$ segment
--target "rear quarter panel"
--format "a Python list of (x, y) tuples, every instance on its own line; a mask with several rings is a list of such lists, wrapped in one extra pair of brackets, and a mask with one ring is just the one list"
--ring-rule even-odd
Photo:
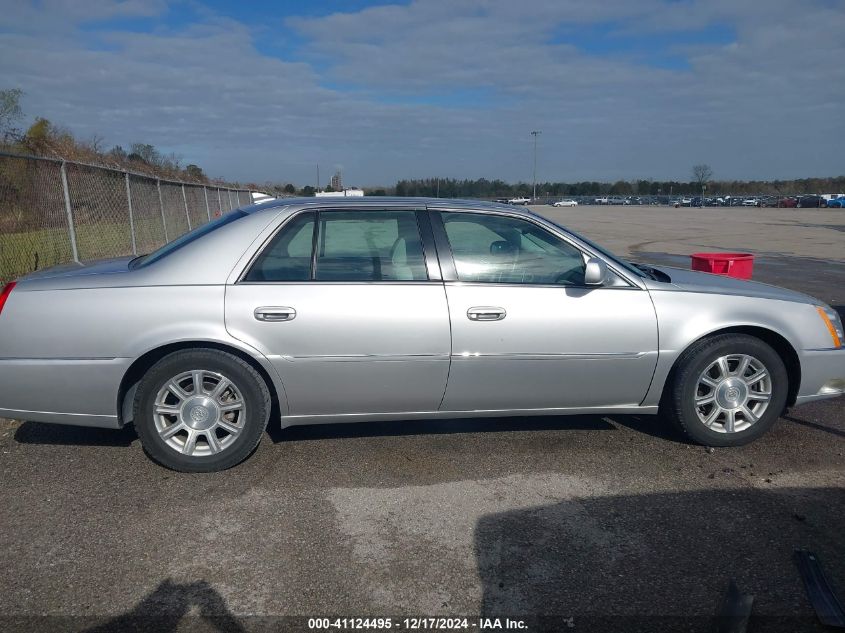
[(282, 400), (284, 392), (273, 367), (260, 353), (227, 334), (224, 324), (225, 281), (235, 264), (248, 250), (262, 230), (279, 212), (271, 208), (259, 215), (245, 217), (189, 245), (153, 265), (118, 273), (98, 274), (52, 277), (48, 275), (19, 282), (0, 316), (0, 410), (32, 411), (34, 420), (62, 421), (36, 412), (94, 416), (113, 416), (117, 425), (118, 389), (127, 369), (139, 356), (164, 345), (189, 341), (221, 343), (241, 350), (254, 358), (268, 371)]

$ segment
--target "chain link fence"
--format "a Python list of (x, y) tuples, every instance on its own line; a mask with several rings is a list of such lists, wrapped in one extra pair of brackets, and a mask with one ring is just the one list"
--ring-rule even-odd
[(249, 190), (165, 180), (141, 174), (55, 159), (0, 153), (0, 283), (33, 271), (65, 263), (148, 253), (217, 216), (252, 202)]

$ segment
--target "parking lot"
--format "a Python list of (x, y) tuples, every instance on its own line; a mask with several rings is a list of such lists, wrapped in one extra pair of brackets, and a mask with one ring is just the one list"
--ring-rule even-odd
[[(815, 618), (793, 560), (794, 548), (816, 551), (834, 585), (845, 599), (845, 402), (840, 397), (789, 411), (769, 434), (746, 448), (713, 450), (687, 444), (653, 417), (591, 416), (361, 424), (271, 429), (251, 459), (229, 471), (205, 475), (177, 474), (148, 461), (133, 430), (109, 431), (0, 420), (0, 629), (139, 630), (154, 616), (157, 630), (277, 630), (306, 624), (283, 616), (528, 616), (530, 628), (582, 631), (712, 630), (712, 619), (730, 579), (756, 599), (748, 631), (825, 631)], [(754, 252), (756, 280), (804, 291), (845, 311), (845, 210), (808, 209), (545, 206), (535, 210), (636, 261), (689, 267), (689, 253), (714, 250)], [(539, 613), (556, 617), (545, 622), (533, 618)]]

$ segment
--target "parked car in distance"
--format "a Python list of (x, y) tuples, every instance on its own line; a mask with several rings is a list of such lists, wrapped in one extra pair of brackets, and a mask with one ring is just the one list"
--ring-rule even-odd
[(829, 194), (820, 194), (820, 196), (824, 201), (826, 203), (839, 198), (845, 197), (845, 193), (831, 193), (833, 194), (827, 193)]
[(634, 264), (615, 256), (589, 240), (526, 209), (479, 202), (432, 198), (288, 198), (234, 210), (147, 255), (48, 269), (24, 277), (0, 291), (0, 417), (117, 429), (133, 423), (146, 453), (164, 466), (183, 471), (216, 471), (236, 465), (252, 453), (270, 422), (277, 426), (361, 421), (576, 414), (660, 414), (694, 441), (711, 446), (737, 446), (761, 437), (787, 407), (845, 393), (845, 336), (838, 314), (823, 302), (791, 290), (688, 270)]
[(574, 200), (570, 199), (565, 199), (554, 202), (553, 205), (555, 207), (573, 207), (578, 206), (578, 202)]
[(827, 201), (827, 208), (845, 208), (845, 197), (840, 197), (838, 198), (834, 198)]
[(747, 207), (759, 207), (760, 205), (760, 201), (756, 198), (747, 198), (742, 201), (742, 206)]
[(608, 198), (607, 204), (614, 205), (629, 205), (630, 201), (624, 197), (618, 196), (613, 196)]
[(594, 204), (599, 205), (604, 205), (609, 204), (609, 198), (605, 196), (601, 196), (603, 197), (598, 197), (594, 199)]
[(531, 199), (524, 197), (517, 197), (507, 200), (508, 204), (515, 205), (524, 206), (528, 205), (531, 201)]
[(803, 208), (822, 208), (827, 206), (827, 201), (820, 196), (816, 195), (804, 195), (799, 198), (798, 203), (798, 207)]
[(784, 208), (794, 208), (798, 206), (798, 199), (795, 197), (784, 197), (779, 200), (779, 207)]

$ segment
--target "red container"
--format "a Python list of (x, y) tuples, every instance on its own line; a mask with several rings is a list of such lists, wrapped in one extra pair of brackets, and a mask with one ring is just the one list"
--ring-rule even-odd
[(691, 270), (725, 275), (741, 279), (752, 279), (754, 254), (745, 253), (693, 253), (691, 257)]

